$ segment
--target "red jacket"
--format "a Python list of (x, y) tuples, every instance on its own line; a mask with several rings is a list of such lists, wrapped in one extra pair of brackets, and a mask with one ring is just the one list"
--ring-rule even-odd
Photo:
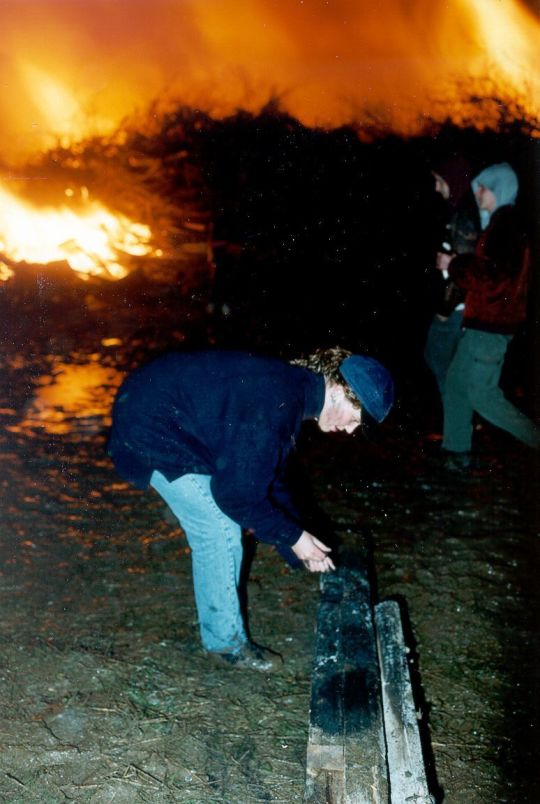
[(526, 238), (519, 224), (515, 207), (508, 205), (496, 209), (486, 230), (481, 233), (474, 254), (457, 255), (449, 265), (449, 274), (452, 280), (466, 292), (463, 327), (505, 334), (513, 334), (526, 317), (526, 309), (530, 255)]

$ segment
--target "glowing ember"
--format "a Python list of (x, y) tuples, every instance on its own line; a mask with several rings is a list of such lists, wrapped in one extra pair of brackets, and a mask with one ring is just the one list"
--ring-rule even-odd
[[(92, 275), (99, 275), (114, 279), (124, 278), (130, 271), (120, 262), (127, 256), (143, 256), (152, 253), (151, 232), (148, 226), (133, 222), (123, 215), (113, 213), (97, 202), (88, 200), (83, 210), (76, 212), (66, 207), (54, 208), (39, 208), (24, 202), (0, 187), (0, 251), (9, 261), (42, 264), (64, 260), (85, 279)], [(12, 272), (0, 262), (0, 280), (8, 279)]]

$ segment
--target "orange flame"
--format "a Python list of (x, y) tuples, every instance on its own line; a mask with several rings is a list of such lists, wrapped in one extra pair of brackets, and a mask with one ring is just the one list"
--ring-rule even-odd
[[(333, 126), (350, 123), (379, 122), (401, 135), (417, 134), (425, 117), (481, 127), (497, 126), (500, 103), (528, 117), (537, 126), (540, 95), (538, 52), (540, 20), (519, 0), (449, 0), (443, 4), (427, 0), (271, 0), (137, 0), (87, 0), (83, 3), (68, 3), (61, 0), (29, 0), (0, 4), (2, 39), (2, 79), (0, 83), (1, 143), (4, 160), (14, 161), (57, 144), (68, 145), (95, 134), (109, 134), (125, 119), (157, 99), (176, 101), (220, 116), (242, 108), (256, 112), (274, 95), (280, 96), (282, 107), (307, 125)], [(65, 260), (84, 278), (96, 273), (115, 279), (127, 274), (126, 256), (151, 254), (150, 229), (85, 198), (84, 209), (76, 212), (67, 206), (39, 208), (0, 188), (0, 251), (9, 260), (37, 263)], [(492, 103), (467, 105), (467, 98), (483, 93)], [(10, 276), (10, 266), (0, 262), (0, 280)]]
[[(131, 222), (126, 216), (112, 213), (99, 203), (88, 199), (81, 212), (75, 212), (66, 206), (58, 208), (38, 208), (22, 201), (4, 189), (0, 188), (0, 250), (10, 261), (42, 264), (64, 260), (83, 278), (93, 275), (100, 275), (115, 279), (125, 277), (129, 271), (119, 261), (127, 256), (140, 256), (152, 253), (150, 227)], [(0, 263), (0, 279), (8, 279), (12, 273), (7, 265)], [(88, 196), (83, 187), (82, 197)]]
[(0, 14), (3, 42), (3, 76), (0, 88), (3, 153), (32, 153), (61, 138), (75, 139), (97, 133), (109, 133), (126, 116), (159, 97), (176, 96), (183, 102), (219, 115), (242, 107), (256, 112), (273, 92), (281, 95), (284, 107), (306, 124), (336, 125), (376, 115), (399, 132), (412, 133), (440, 99), (458, 121), (462, 87), (473, 79), (486, 79), (503, 97), (517, 101), (527, 114), (537, 116), (540, 84), (538, 58), (539, 20), (520, 0), (450, 0), (440, 4), (429, 0), (379, 0), (272, 0), (182, 0), (129, 1), (87, 0), (83, 3), (67, 3), (56, 0), (29, 0), (2, 4)]

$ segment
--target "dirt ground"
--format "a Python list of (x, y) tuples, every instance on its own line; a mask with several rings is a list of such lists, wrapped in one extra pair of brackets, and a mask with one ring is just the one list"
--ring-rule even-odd
[[(148, 802), (233, 803), (301, 801), (303, 796), (311, 669), (318, 598), (318, 577), (289, 569), (269, 546), (259, 545), (251, 567), (248, 588), (251, 633), (256, 640), (281, 652), (286, 660), (281, 672), (269, 675), (211, 668), (199, 645), (191, 588), (189, 552), (182, 532), (156, 495), (133, 490), (116, 475), (104, 449), (111, 398), (123, 372), (153, 351), (184, 342), (182, 325), (162, 318), (134, 329), (132, 315), (118, 315), (106, 322), (94, 317), (89, 327), (51, 310), (38, 322), (24, 314), (15, 324), (3, 351), (1, 400), (2, 510), (0, 525), (1, 665), (0, 800), (8, 802)], [(318, 500), (348, 548), (370, 541), (380, 598), (399, 597), (406, 611), (408, 636), (414, 650), (419, 714), (426, 738), (426, 756), (433, 793), (449, 804), (538, 802), (535, 698), (538, 691), (536, 547), (538, 536), (538, 472), (520, 448), (486, 427), (477, 434), (481, 465), (470, 478), (448, 477), (438, 469), (417, 432), (405, 426), (406, 416), (371, 435), (340, 438), (308, 431), (300, 450)]]

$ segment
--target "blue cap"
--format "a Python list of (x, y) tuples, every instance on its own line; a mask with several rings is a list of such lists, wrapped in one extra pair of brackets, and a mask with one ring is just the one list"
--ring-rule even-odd
[(391, 409), (394, 399), (394, 385), (392, 377), (386, 368), (374, 358), (360, 355), (351, 355), (342, 362), (339, 369), (342, 376), (368, 414), (379, 423), (383, 421)]

